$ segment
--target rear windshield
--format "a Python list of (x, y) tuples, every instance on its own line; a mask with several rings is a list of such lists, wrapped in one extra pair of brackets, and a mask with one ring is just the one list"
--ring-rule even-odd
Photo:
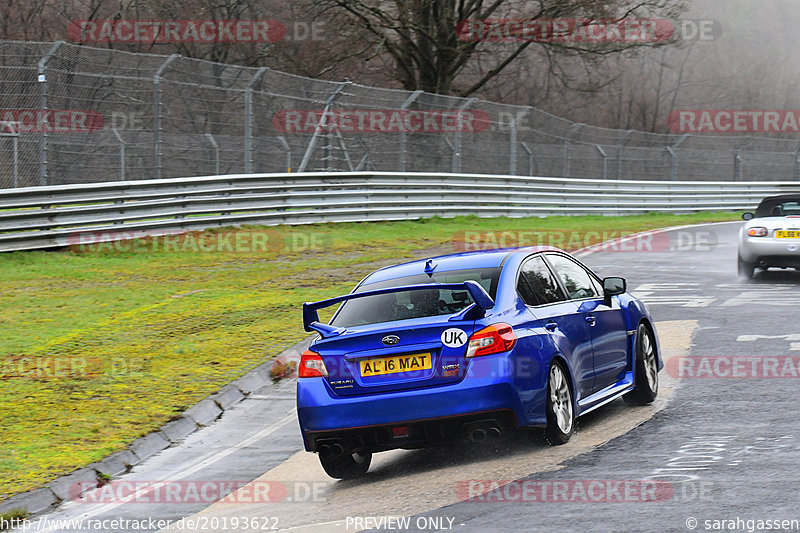
[(796, 216), (800, 216), (800, 199), (796, 200), (790, 201), (763, 201), (758, 207), (756, 213), (756, 217), (760, 218), (767, 217), (777, 217), (793, 215)]
[[(467, 289), (459, 290), (423, 289), (381, 295), (369, 296), (344, 302), (330, 324), (340, 327), (346, 327), (433, 316), (454, 314), (474, 303)], [(487, 269), (473, 269), (435, 273), (431, 276), (423, 274), (363, 285), (355, 292), (363, 292), (382, 288), (431, 283), (459, 283), (469, 280), (477, 281), (494, 299), (501, 269), (496, 267)]]

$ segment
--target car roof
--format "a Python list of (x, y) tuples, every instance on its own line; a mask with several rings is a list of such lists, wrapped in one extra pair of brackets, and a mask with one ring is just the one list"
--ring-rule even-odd
[(772, 203), (778, 203), (786, 201), (800, 201), (800, 193), (795, 193), (793, 194), (789, 194), (777, 195), (764, 198), (759, 204)]
[(764, 198), (759, 204), (756, 210), (755, 217), (758, 218), (769, 216), (770, 211), (773, 207), (782, 203), (791, 201), (796, 202), (800, 202), (800, 194), (785, 194), (783, 195), (777, 195)]
[(506, 248), (463, 252), (425, 258), (383, 268), (376, 271), (365, 278), (361, 283), (373, 283), (416, 275), (425, 273), (426, 263), (433, 261), (435, 268), (434, 272), (443, 272), (468, 269), (495, 268), (500, 267), (511, 254), (529, 254), (544, 251), (564, 251), (550, 246), (531, 246), (519, 248)]

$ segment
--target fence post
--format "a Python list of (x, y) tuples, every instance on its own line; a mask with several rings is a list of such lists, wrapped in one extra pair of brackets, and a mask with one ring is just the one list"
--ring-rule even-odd
[(19, 151), (18, 149), (19, 133), (15, 134), (12, 139), (13, 159), (13, 185), (15, 189), (19, 186), (18, 175), (18, 155)]
[[(335, 128), (335, 132), (338, 143), (350, 171), (354, 171), (355, 169), (350, 158), (349, 151), (345, 143), (344, 139), (338, 126), (338, 124)], [(333, 139), (333, 133), (329, 133), (329, 139)]]
[(325, 145), (323, 149), (323, 158), (325, 162), (325, 172), (332, 172), (332, 162), (331, 162), (333, 150), (333, 137), (332, 132), (328, 131), (325, 137), (326, 141)]
[(602, 177), (603, 179), (607, 179), (607, 157), (605, 152), (600, 145), (595, 145), (595, 147), (600, 154), (602, 158)]
[(348, 84), (353, 83), (348, 80), (341, 83), (339, 85), (331, 94), (328, 98), (318, 125), (317, 126), (302, 159), (298, 172), (305, 172), (310, 160), (318, 138), (322, 130), (322, 125), (327, 120), (326, 118), (331, 106), (340, 93)]
[(367, 147), (362, 138), (358, 137), (357, 141), (359, 145), (364, 151), (364, 155), (357, 166), (354, 170), (359, 171), (371, 167), (373, 171), (377, 170), (373, 162), (371, 161), (369, 148)]
[(12, 140), (12, 164), (13, 186), (14, 188), (18, 187), (18, 143), (20, 131), (20, 122), (4, 121), (0, 121), (0, 137), (10, 137)]
[(585, 124), (581, 123), (577, 123), (572, 126), (565, 139), (564, 150), (564, 154), (563, 177), (569, 177), (570, 171), (570, 152), (571, 142), (573, 137), (577, 132)]
[[(456, 128), (455, 145), (452, 166), (452, 173), (461, 173), (462, 141), (462, 132), (460, 127)], [(461, 113), (478, 100), (475, 98), (468, 98), (458, 109), (459, 124)]]
[(263, 76), (269, 69), (268, 67), (261, 67), (255, 74), (248, 84), (245, 93), (245, 99), (244, 103), (245, 111), (245, 130), (244, 134), (245, 152), (245, 173), (253, 173), (254, 152), (252, 127), (253, 113), (253, 88), (260, 81)]
[(452, 163), (450, 164), (454, 164), (455, 162), (456, 147), (450, 141), (445, 135), (443, 138), (446, 144), (447, 144), (451, 151), (451, 159)]
[[(40, 85), (40, 109), (44, 114), (47, 110), (47, 93), (46, 70), (46, 65), (65, 41), (56, 41), (45, 56), (41, 58), (38, 64), (38, 76), (37, 80)], [(39, 144), (38, 148), (39, 156), (39, 186), (46, 186), (48, 182), (47, 155), (47, 135), (46, 128), (42, 128), (39, 134)]]
[[(400, 134), (400, 171), (404, 173), (407, 169), (407, 134), (404, 127), (402, 128)], [(421, 90), (416, 90), (410, 94), (400, 107), (401, 112), (407, 110), (410, 105), (416, 101), (416, 99), (424, 92)]]
[(279, 140), (286, 152), (286, 172), (291, 173), (292, 157), (292, 151), (290, 146), (286, 140), (282, 135), (276, 138)]
[(509, 154), (509, 175), (517, 175), (517, 130), (516, 123), (517, 117), (515, 116), (510, 125)]
[(116, 137), (119, 143), (120, 149), (120, 181), (125, 181), (125, 159), (126, 161), (125, 152), (126, 146), (123, 139), (116, 128), (112, 128), (112, 131)]
[(741, 147), (745, 145), (750, 140), (750, 136), (745, 136), (742, 140), (738, 142), (734, 149), (734, 173), (733, 177), (734, 181), (739, 181), (741, 178), (741, 158), (739, 154)]
[(677, 150), (680, 146), (689, 136), (689, 134), (683, 134), (671, 147), (669, 146), (665, 147), (666, 151), (670, 154), (671, 162), (671, 180), (673, 181), (677, 180), (678, 168)]
[(528, 157), (528, 175), (533, 177), (533, 152), (528, 146), (525, 142), (521, 142), (520, 144), (526, 152)]
[(211, 145), (215, 152), (215, 175), (220, 175), (220, 149), (218, 144), (214, 137), (211, 133), (206, 133), (205, 136)]
[(156, 179), (162, 178), (162, 154), (161, 147), (162, 143), (161, 136), (161, 114), (162, 110), (161, 101), (161, 86), (162, 74), (170, 63), (180, 55), (178, 54), (171, 54), (159, 68), (155, 74), (153, 79), (154, 89), (153, 98), (154, 110), (153, 127), (155, 167)]
[(636, 130), (630, 129), (626, 133), (622, 141), (617, 148), (617, 179), (621, 179), (622, 157), (622, 151), (624, 147), (630, 139), (633, 134)]

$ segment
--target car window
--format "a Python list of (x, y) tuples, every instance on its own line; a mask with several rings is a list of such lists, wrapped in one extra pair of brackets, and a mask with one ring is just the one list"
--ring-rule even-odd
[(597, 293), (592, 282), (590, 274), (580, 265), (566, 256), (552, 254), (548, 254), (547, 258), (562, 281), (571, 299), (579, 299), (597, 296)]
[[(455, 314), (473, 303), (473, 299), (467, 290), (423, 289), (363, 297), (343, 303), (331, 324), (340, 327), (346, 327), (433, 316)], [(501, 268), (485, 268), (433, 273), (432, 275), (422, 274), (372, 283), (366, 283), (359, 287), (356, 292), (363, 292), (383, 288), (432, 283), (460, 283), (467, 280), (477, 281), (493, 299), (496, 294)]]
[(539, 305), (539, 301), (533, 292), (528, 282), (527, 282), (522, 274), (519, 275), (517, 286), (517, 291), (519, 295), (525, 304), (533, 306)]
[(526, 261), (522, 266), (520, 270), (520, 278), (518, 284), (518, 291), (524, 302), (528, 305), (543, 305), (567, 300), (561, 289), (556, 279), (543, 259), (539, 256), (535, 256)]

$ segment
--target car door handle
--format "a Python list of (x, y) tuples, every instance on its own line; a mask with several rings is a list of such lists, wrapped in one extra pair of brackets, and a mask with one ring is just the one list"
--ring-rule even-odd
[(545, 325), (545, 329), (551, 332), (554, 332), (557, 328), (558, 326), (556, 322), (549, 322)]
[(586, 322), (590, 325), (588, 326), (595, 326), (596, 324), (596, 319), (594, 316), (590, 315), (585, 317)]

